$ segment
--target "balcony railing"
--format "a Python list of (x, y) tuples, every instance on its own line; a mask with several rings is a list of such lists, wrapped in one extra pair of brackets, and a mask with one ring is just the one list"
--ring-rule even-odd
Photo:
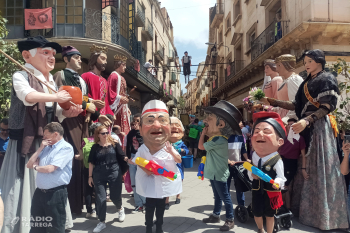
[(129, 50), (129, 43), (127, 39), (120, 35), (120, 21), (118, 16), (93, 9), (85, 8), (85, 37), (90, 38), (101, 40), (109, 41), (115, 44), (122, 45), (125, 49)]
[(144, 27), (145, 25), (146, 18), (145, 15), (145, 9), (142, 5), (139, 0), (138, 0), (136, 1), (135, 2), (136, 13), (135, 16), (135, 22), (137, 27)]
[(275, 21), (269, 25), (252, 43), (251, 46), (251, 58), (252, 62), (255, 59), (264, 52), (275, 43), (288, 33), (289, 27), (289, 21), (281, 21), (279, 22)]
[(128, 50), (129, 50), (129, 43), (127, 39), (120, 35), (120, 21), (118, 16), (113, 14), (109, 14), (96, 9), (86, 8), (84, 10), (84, 16), (74, 16), (77, 17), (82, 17), (79, 19), (83, 22), (80, 24), (67, 24), (58, 23), (55, 14), (55, 10), (53, 7), (53, 16), (52, 21), (53, 25), (53, 29), (41, 29), (25, 31), (23, 26), (19, 27), (12, 28), (11, 26), (9, 27), (11, 30), (7, 38), (10, 39), (16, 39), (36, 36), (37, 35), (41, 35), (45, 37), (56, 37), (65, 38), (70, 37), (90, 38), (100, 40), (108, 41), (121, 46)]
[(154, 34), (153, 31), (153, 26), (149, 19), (147, 17), (145, 25), (143, 28), (142, 32), (145, 36), (147, 40), (148, 41), (152, 41), (153, 39)]
[(222, 3), (218, 3), (217, 5), (216, 3), (210, 14), (210, 24), (211, 26), (215, 18), (215, 16), (220, 15), (222, 15), (223, 17), (224, 11), (224, 4)]
[(171, 75), (169, 80), (169, 84), (176, 84), (176, 83), (177, 79), (176, 81), (176, 76), (175, 72), (171, 72)]
[(157, 93), (159, 93), (160, 89), (160, 84), (159, 80), (152, 75), (145, 67), (141, 66), (140, 67), (140, 72), (135, 71), (133, 67), (127, 67), (126, 71), (132, 75), (133, 77), (137, 77), (138, 80), (144, 84)]
[(236, 60), (230, 64), (230, 66), (225, 69), (225, 82), (226, 82), (236, 75), (236, 74), (244, 68), (244, 60)]

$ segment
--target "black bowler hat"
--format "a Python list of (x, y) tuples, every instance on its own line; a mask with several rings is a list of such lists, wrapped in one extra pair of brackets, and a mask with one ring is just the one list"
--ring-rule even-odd
[(18, 41), (17, 43), (19, 51), (21, 52), (25, 50), (29, 51), (29, 50), (33, 49), (38, 48), (50, 47), (56, 50), (56, 53), (61, 53), (62, 51), (62, 46), (55, 42), (51, 42), (47, 40), (46, 39), (46, 38), (40, 35), (35, 37), (30, 37), (25, 40)]
[(240, 135), (242, 135), (242, 132), (239, 126), (239, 124), (242, 120), (242, 116), (239, 110), (232, 104), (226, 101), (222, 100), (221, 100), (213, 106), (208, 106), (210, 107), (205, 108), (205, 112), (213, 113), (214, 114), (222, 118), (229, 124), (233, 131), (233, 134)]

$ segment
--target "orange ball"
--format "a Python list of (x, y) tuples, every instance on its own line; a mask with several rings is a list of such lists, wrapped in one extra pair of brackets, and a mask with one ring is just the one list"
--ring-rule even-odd
[(71, 96), (72, 98), (71, 100), (64, 103), (57, 103), (65, 110), (67, 110), (73, 105), (69, 102), (72, 102), (77, 105), (82, 105), (82, 93), (80, 88), (79, 87), (71, 86), (61, 86), (59, 89), (59, 91), (64, 90), (68, 92)]

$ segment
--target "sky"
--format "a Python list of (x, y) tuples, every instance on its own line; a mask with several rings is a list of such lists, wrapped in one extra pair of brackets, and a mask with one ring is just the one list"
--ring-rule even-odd
[[(204, 44), (208, 42), (209, 28), (209, 8), (215, 6), (216, 0), (161, 0), (161, 7), (165, 7), (167, 10), (174, 29), (174, 35), (175, 43), (180, 61), (185, 51), (188, 51), (190, 57), (192, 55), (192, 65), (198, 64), (201, 62), (205, 61), (207, 49), (207, 45)], [(181, 87), (184, 93), (186, 93), (184, 76), (181, 73)], [(198, 67), (193, 65), (191, 68), (191, 75), (195, 75)], [(197, 78), (194, 76), (190, 76), (190, 80)]]

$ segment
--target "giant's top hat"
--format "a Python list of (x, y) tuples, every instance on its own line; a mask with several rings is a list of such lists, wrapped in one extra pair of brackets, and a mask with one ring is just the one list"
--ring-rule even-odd
[(221, 100), (213, 106), (210, 106), (205, 109), (205, 113), (206, 112), (212, 113), (222, 118), (229, 124), (232, 129), (234, 134), (238, 135), (242, 135), (242, 132), (239, 126), (239, 124), (242, 120), (242, 116), (239, 110), (232, 104), (226, 101), (222, 100)]

